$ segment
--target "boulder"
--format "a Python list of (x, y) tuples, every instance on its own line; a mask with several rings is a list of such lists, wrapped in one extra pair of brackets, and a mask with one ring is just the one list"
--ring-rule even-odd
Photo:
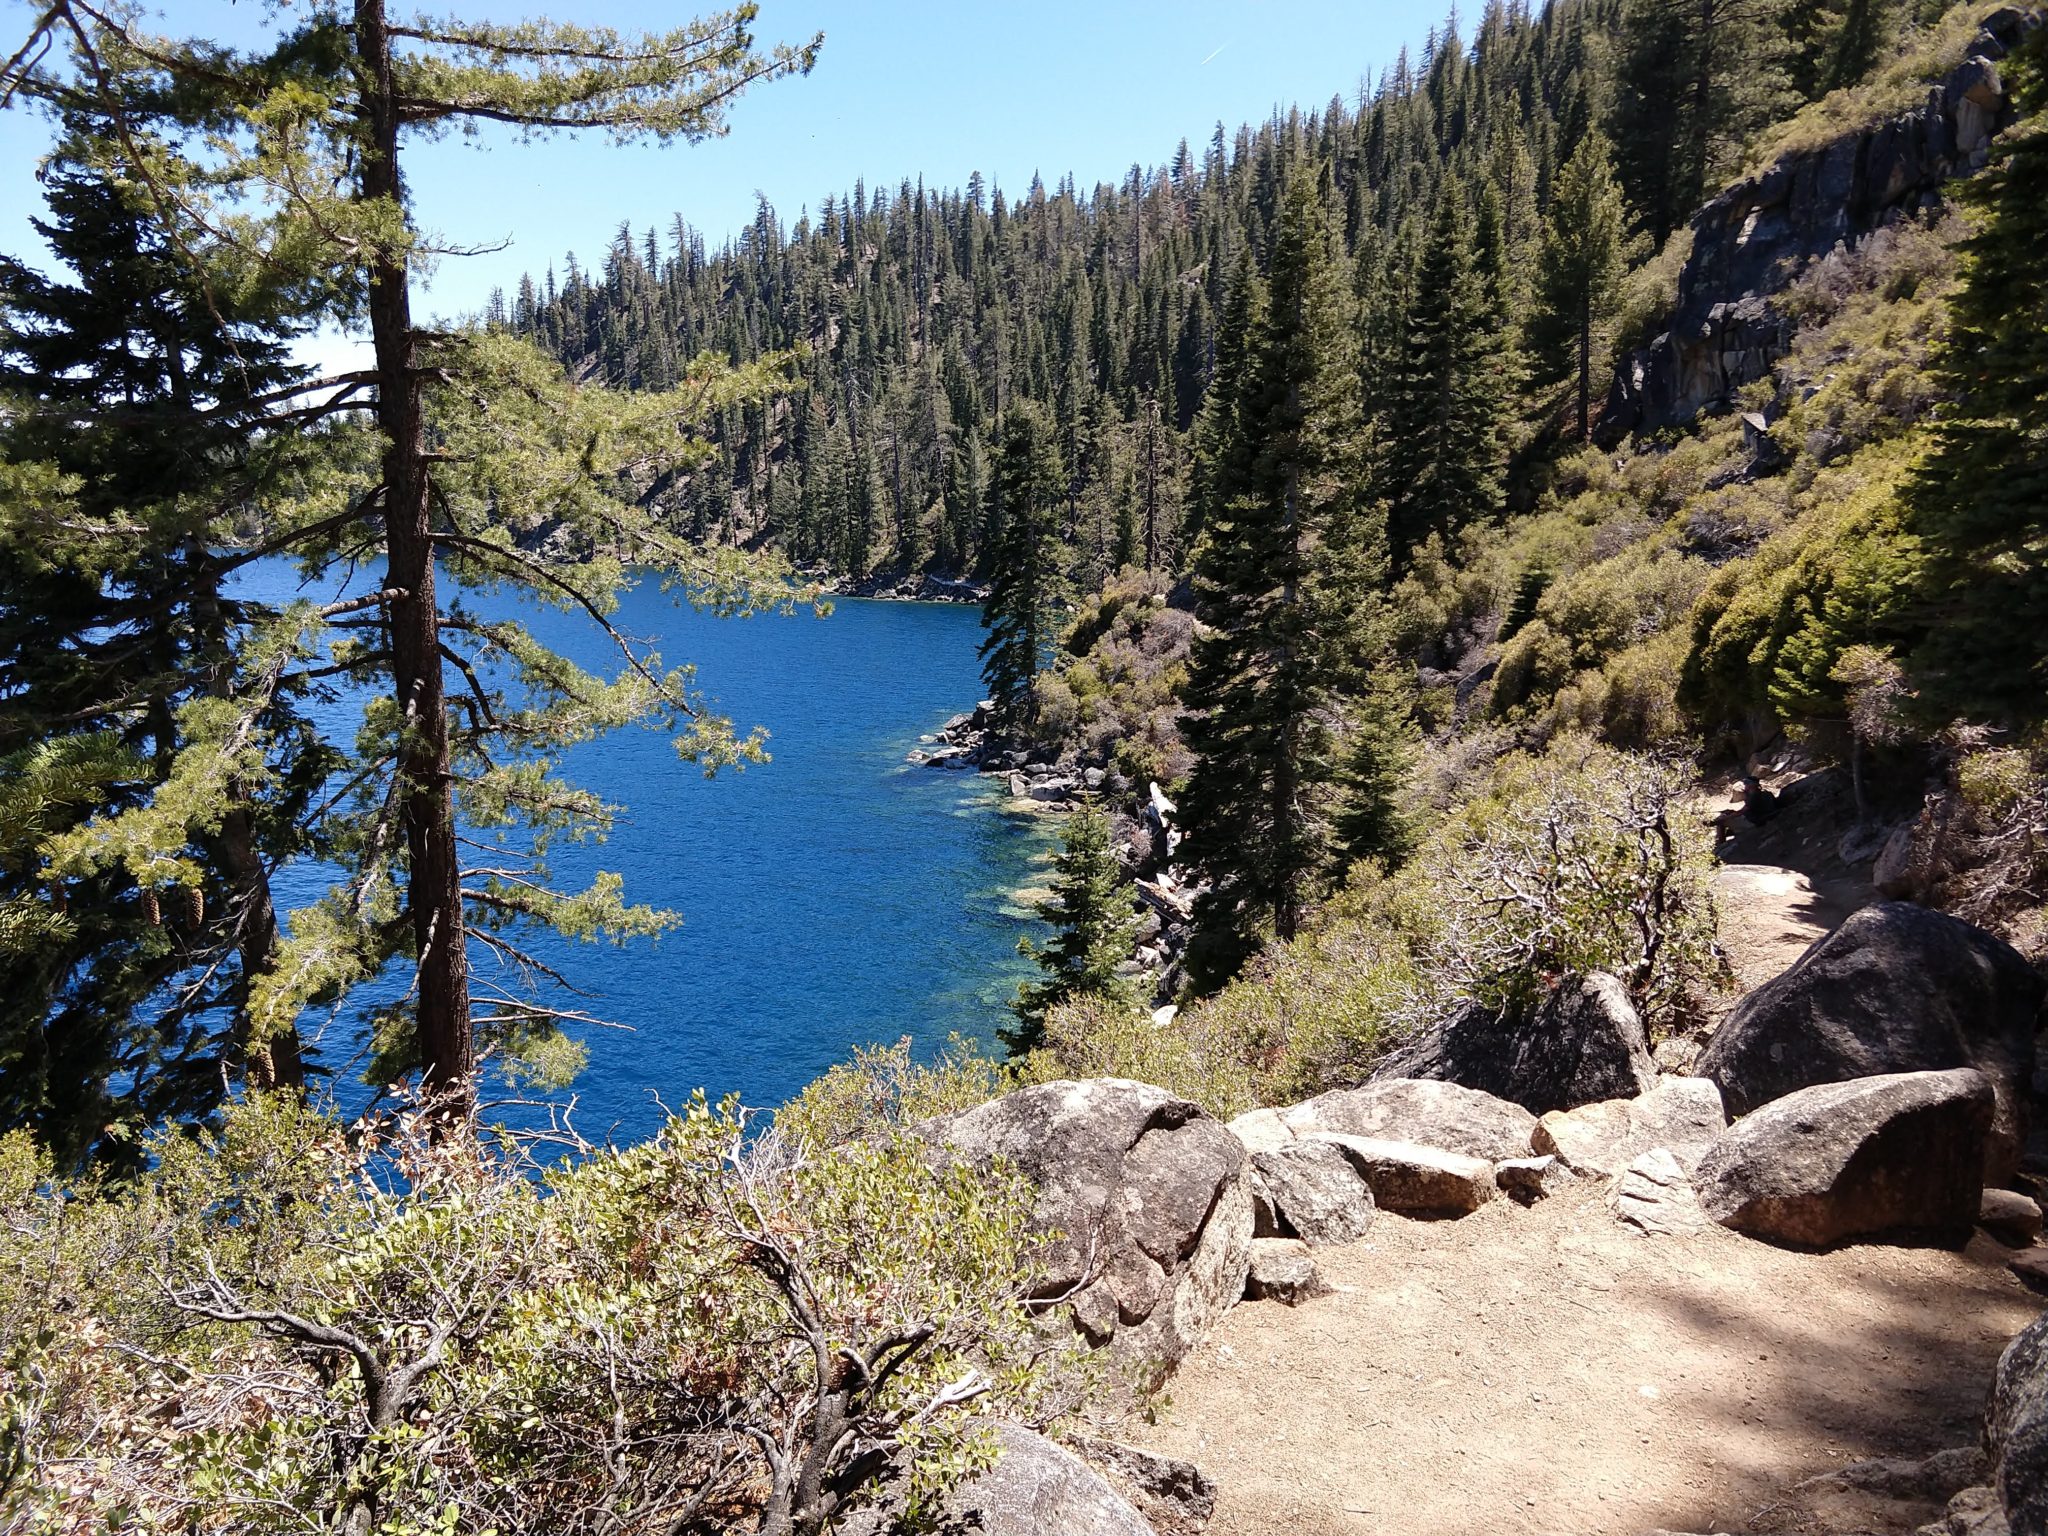
[(1644, 1153), (1628, 1166), (1609, 1193), (1608, 1206), (1620, 1222), (1646, 1235), (1680, 1236), (1705, 1230), (1709, 1224), (1683, 1166), (1670, 1149), (1658, 1148)]
[(1341, 1244), (1358, 1240), (1368, 1231), (1375, 1213), (1374, 1195), (1368, 1183), (1339, 1147), (1325, 1141), (1306, 1140), (1250, 1153), (1259, 1187), (1255, 1192), (1255, 1209), (1262, 1204), (1271, 1212), (1270, 1225), (1262, 1215), (1255, 1232), (1258, 1237), (1295, 1237), (1311, 1244)]
[(2008, 1261), (2008, 1266), (2014, 1276), (2031, 1289), (2048, 1295), (2048, 1247), (2037, 1245), (2013, 1253)]
[(1292, 1307), (1313, 1298), (1329, 1294), (1331, 1289), (1323, 1279), (1306, 1244), (1298, 1240), (1286, 1238), (1256, 1238), (1252, 1241), (1245, 1293), (1246, 1300), (1275, 1300)]
[(1254, 1220), (1244, 1147), (1227, 1129), (1196, 1106), (1152, 1086), (1119, 1078), (1043, 1083), (921, 1126), (927, 1139), (979, 1165), (1003, 1158), (1036, 1186), (1031, 1224), (1049, 1237), (1041, 1246), (1040, 1299), (1067, 1298), (1074, 1322), (1091, 1344), (1111, 1348), (1161, 1379), (1242, 1295)]
[(1532, 1140), (1535, 1151), (1556, 1156), (1572, 1173), (1589, 1177), (1616, 1177), (1640, 1154), (1658, 1147), (1669, 1149), (1688, 1173), (1727, 1124), (1718, 1087), (1709, 1079), (1668, 1077), (1640, 1098), (1607, 1100), (1568, 1111), (1554, 1111), (1541, 1117)]
[(1718, 1138), (1698, 1165), (1694, 1180), (1705, 1212), (1726, 1227), (1786, 1244), (1819, 1247), (1847, 1238), (1907, 1234), (1966, 1236), (1976, 1218), (1981, 1190), (1979, 1172), (1994, 1105), (1991, 1084), (1973, 1069), (1869, 1077), (1800, 1089), (1738, 1121)]
[(1744, 999), (1712, 1037), (1697, 1070), (1718, 1082), (1730, 1113), (1743, 1116), (1776, 1098), (1811, 1085), (1877, 1075), (1974, 1067), (1990, 1080), (1998, 1103), (1982, 1183), (2004, 1184), (2016, 1167), (2026, 1136), (2026, 1102), (2044, 993), (2043, 980), (2014, 949), (1989, 934), (1947, 915), (1905, 903), (1884, 903), (1863, 909), (1809, 949), (1791, 968)]
[(1999, 1360), (1986, 1413), (1984, 1445), (1995, 1469), (1992, 1480), (2013, 1536), (2048, 1536), (2048, 1314), (2043, 1315), (2013, 1338)]
[(1075, 1449), (1137, 1507), (1160, 1536), (1192, 1536), (1203, 1529), (1214, 1512), (1218, 1492), (1215, 1483), (1194, 1463), (1106, 1438), (1078, 1435), (1071, 1438)]
[(1493, 1161), (1527, 1156), (1537, 1119), (1527, 1109), (1483, 1091), (1449, 1081), (1382, 1077), (1357, 1088), (1335, 1090), (1277, 1112), (1279, 1120), (1297, 1136), (1322, 1131), (1381, 1140), (1408, 1142)]
[(1915, 1536), (2012, 1536), (2012, 1529), (2006, 1520), (1996, 1491), (1988, 1486), (1975, 1486), (1960, 1491), (1951, 1497), (1942, 1520), (1920, 1528)]
[(1499, 1193), (1492, 1162), (1420, 1145), (1320, 1132), (1314, 1137), (1338, 1146), (1370, 1185), (1376, 1204), (1388, 1210), (1417, 1215), (1462, 1215), (1477, 1209)]
[(1565, 980), (1525, 1016), (1469, 1005), (1436, 1029), (1428, 1030), (1391, 1053), (1376, 1079), (1404, 1077), (1441, 1080), (1485, 1092), (1539, 1114), (1609, 1098), (1632, 1097), (1653, 1087), (1658, 1077), (1641, 1021), (1618, 979), (1598, 972)]
[[(944, 1499), (937, 1529), (986, 1536), (1072, 1536), (1083, 1531), (1093, 1536), (1156, 1536), (1138, 1511), (1081, 1458), (1028, 1429), (1005, 1422), (994, 1425), (999, 1455), (994, 1467), (956, 1486)], [(902, 1495), (886, 1484), (878, 1502), (841, 1521), (835, 1528), (846, 1536), (886, 1536), (896, 1530), (904, 1509)]]
[(1503, 1160), (1495, 1165), (1496, 1182), (1500, 1190), (1523, 1205), (1529, 1205), (1549, 1196), (1574, 1181), (1575, 1176), (1553, 1154)]
[(2009, 1247), (2022, 1249), (2031, 1245), (2040, 1234), (2043, 1226), (2043, 1211), (2032, 1197), (2013, 1190), (1987, 1188), (1982, 1192), (1977, 1223), (1997, 1240)]

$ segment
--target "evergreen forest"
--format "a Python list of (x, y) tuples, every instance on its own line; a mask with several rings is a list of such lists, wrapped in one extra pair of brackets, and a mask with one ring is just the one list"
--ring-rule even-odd
[[(51, 0), (9, 14), (0, 103), (49, 127), (32, 242), (0, 258), (0, 1535), (999, 1532), (1312, 1529), (1242, 1493), (1307, 1403), (1319, 1446), (1407, 1470), (1374, 1432), (1501, 1348), (1536, 1381), (1565, 1289), (1611, 1342), (1662, 1338), (1685, 1307), (1641, 1285), (1715, 1280), (1695, 1331), (1743, 1347), (1714, 1437), (1838, 1457), (1834, 1397), (1890, 1413), (1873, 1454), (1975, 1434), (1984, 1373), (2048, 1271), (2042, 1046), (2048, 914), (2048, 12), (1984, 0), (1493, 0), (1333, 96), (1028, 185), (828, 187), (713, 246), (688, 220), (592, 237), (458, 321), (427, 314), (438, 223), (425, 145), (480, 132), (691, 150), (746, 96), (792, 112), (831, 40), (765, 43), (751, 2), (660, 29), (409, 14), (394, 0), (279, 0), (227, 45), (113, 0)], [(978, 1039), (892, 1018), (778, 1107), (686, 1088), (628, 1145), (578, 1124), (577, 1082), (604, 1059), (603, 946), (646, 945), (685, 921), (587, 858), (633, 814), (578, 775), (633, 729), (707, 777), (772, 768), (768, 741), (626, 616), (649, 594), (714, 619), (829, 614), (834, 596), (975, 602), (981, 699), (863, 774), (968, 787), (944, 812), (1043, 828), (1042, 886), (1010, 891), (1027, 978)], [(1834, 1492), (1960, 1501), (1926, 1530), (2048, 1528), (2048, 1333), (2007, 1350), (1982, 1447), (1841, 1478)], [(1413, 1474), (1415, 1529), (1586, 1527), (1549, 1476), (1568, 1431), (1460, 1378), (1426, 1413), (1483, 1411), (1506, 1451)], [(1648, 1483), (1759, 1476), (1747, 1451), (1637, 1431), (1681, 1398), (1572, 1357), (1573, 1408)], [(1733, 1058), (1774, 995), (1810, 980), (1856, 992), (1842, 1017), (1753, 1054), (1810, 1075), (1760, 1092)], [(1727, 1169), (1787, 1122), (1796, 1180), (1839, 1153), (1829, 1189), (1758, 1195)], [(902, 827), (829, 826), (846, 905), (875, 900), (862, 865)], [(1438, 1282), (1435, 1261), (1537, 1286), (1546, 1322)], [(1401, 1329), (1357, 1320), (1388, 1297), (1430, 1320), (1429, 1361), (1381, 1367)], [(1239, 1302), (1325, 1308), (1254, 1318), (1260, 1356), (1207, 1346)], [(1278, 1353), (1329, 1322), (1352, 1329), (1296, 1376)], [(368, 344), (354, 365), (314, 367), (307, 340), (339, 330)], [(1217, 1480), (1156, 1446), (1218, 1438)], [(1175, 1375), (1228, 1410), (1188, 1430)], [(290, 569), (296, 596), (258, 595), (251, 572)], [(1441, 1483), (1464, 1525), (1422, 1519)]]

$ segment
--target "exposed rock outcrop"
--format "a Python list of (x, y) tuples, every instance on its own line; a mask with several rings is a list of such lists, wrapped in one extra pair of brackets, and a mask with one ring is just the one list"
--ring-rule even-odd
[(1314, 1244), (1343, 1244), (1365, 1236), (1376, 1210), (1372, 1188), (1341, 1148), (1326, 1140), (1306, 1139), (1251, 1152), (1256, 1237), (1293, 1237)]
[(1974, 1067), (1989, 1079), (1998, 1103), (1982, 1184), (2003, 1184), (2017, 1165), (2025, 1140), (2027, 1104), (2044, 990), (2041, 978), (2014, 949), (1989, 934), (1947, 915), (1906, 903), (1883, 903), (1858, 912), (1807, 951), (1787, 972), (1747, 996), (1715, 1033), (1696, 1068), (1719, 1085), (1731, 1114), (1743, 1115), (1801, 1087), (1874, 1075)]
[(1218, 1493), (1214, 1481), (1194, 1463), (1117, 1441), (1089, 1436), (1074, 1436), (1071, 1442), (1080, 1455), (1138, 1508), (1159, 1536), (1190, 1536), (1203, 1529), (1214, 1512)]
[(1665, 1147), (1688, 1173), (1727, 1125), (1719, 1088), (1708, 1078), (1668, 1076), (1639, 1098), (1609, 1100), (1543, 1115), (1532, 1137), (1535, 1152), (1553, 1155), (1574, 1174), (1590, 1177), (1617, 1176), (1642, 1153)]
[(1498, 1189), (1492, 1162), (1427, 1146), (1326, 1133), (1325, 1139), (1342, 1149), (1371, 1187), (1377, 1205), (1393, 1211), (1419, 1215), (1464, 1215), (1497, 1197)]
[(1068, 1297), (1074, 1323), (1093, 1346), (1109, 1346), (1148, 1377), (1164, 1376), (1243, 1293), (1254, 1221), (1245, 1150), (1236, 1137), (1197, 1106), (1152, 1086), (1115, 1078), (1040, 1084), (923, 1125), (925, 1137), (980, 1165), (1004, 1158), (1036, 1186), (1032, 1225), (1046, 1234), (1040, 1297)]
[(1618, 979), (1603, 973), (1567, 978), (1525, 1016), (1470, 1005), (1437, 1029), (1427, 1031), (1391, 1054), (1376, 1077), (1435, 1079), (1486, 1092), (1540, 1114), (1606, 1099), (1632, 1097), (1652, 1088), (1658, 1079), (1641, 1020)]
[(1798, 1246), (1819, 1247), (1851, 1237), (1921, 1235), (1952, 1239), (1966, 1237), (1978, 1213), (1982, 1157), (1995, 1103), (1990, 1083), (1976, 1070), (1890, 1074), (1806, 1088), (1772, 1102), (1729, 1128), (1707, 1152), (1694, 1176), (1702, 1208), (1714, 1221), (1751, 1235)]
[(1335, 1090), (1277, 1112), (1279, 1121), (1296, 1136), (1325, 1131), (1383, 1140), (1410, 1142), (1493, 1161), (1528, 1155), (1537, 1117), (1519, 1105), (1456, 1082), (1410, 1078), (1380, 1078), (1356, 1088)]
[(1608, 447), (1630, 432), (1688, 422), (1704, 409), (1728, 403), (1740, 386), (1762, 377), (1789, 346), (1792, 326), (1770, 302), (1816, 258), (1936, 199), (1945, 181), (1983, 166), (1990, 138), (2009, 114), (1999, 62), (2036, 19), (2010, 8), (1992, 18), (1963, 61), (1914, 109), (1784, 159), (1721, 193), (1693, 216), (1693, 246), (1680, 275), (1676, 303), (1661, 334), (1647, 348), (1622, 358), (1595, 434)]
[(2001, 1357), (1987, 1408), (1984, 1443), (1994, 1468), (1992, 1481), (2013, 1536), (2048, 1536), (2048, 1313), (2013, 1338)]
[[(993, 1468), (960, 1484), (945, 1499), (939, 1529), (983, 1536), (1073, 1536), (1082, 1531), (1094, 1536), (1155, 1536), (1153, 1529), (1125, 1498), (1078, 1456), (1033, 1431), (1003, 1421), (994, 1426), (1000, 1454)], [(896, 1529), (903, 1503), (885, 1488), (883, 1498), (873, 1507), (862, 1510), (835, 1527), (847, 1536), (885, 1536)]]

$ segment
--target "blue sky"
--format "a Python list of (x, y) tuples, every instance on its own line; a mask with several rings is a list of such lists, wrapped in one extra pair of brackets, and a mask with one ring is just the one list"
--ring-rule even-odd
[[(730, 137), (693, 146), (617, 148), (597, 134), (522, 145), (501, 134), (414, 144), (408, 168), (419, 221), (457, 245), (509, 244), (496, 254), (444, 261), (430, 279), (428, 308), (450, 315), (477, 309), (495, 284), (510, 290), (523, 270), (537, 273), (572, 249), (585, 261), (599, 257), (621, 221), (665, 229), (678, 211), (715, 246), (751, 218), (758, 191), (788, 220), (864, 176), (872, 187), (922, 175), (930, 187), (961, 186), (974, 170), (1010, 191), (1022, 191), (1036, 170), (1050, 183), (1070, 171), (1083, 187), (1168, 158), (1182, 136), (1199, 149), (1220, 119), (1229, 129), (1289, 104), (1319, 105), (1335, 94), (1350, 96), (1404, 46), (1418, 47), (1441, 10), (1378, 0), (1038, 0), (763, 0), (755, 32), (764, 43), (826, 34), (814, 73), (757, 89), (732, 111)], [(24, 254), (34, 237), (25, 220), (41, 208), (32, 171), (48, 140), (40, 121), (13, 110), (0, 115), (0, 248)], [(267, 8), (253, 0), (183, 0), (153, 9), (161, 31), (245, 42), (262, 33)], [(641, 0), (582, 0), (552, 13), (631, 29), (670, 26), (696, 8)], [(544, 1), (449, 0), (434, 11), (510, 20), (547, 8)], [(20, 0), (6, 0), (7, 49), (32, 14)]]

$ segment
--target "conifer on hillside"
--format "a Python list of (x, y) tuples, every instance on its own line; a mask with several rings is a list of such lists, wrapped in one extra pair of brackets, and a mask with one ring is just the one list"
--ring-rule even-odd
[(984, 686), (995, 707), (997, 733), (1010, 738), (1028, 732), (1038, 719), (1038, 680), (1055, 643), (1066, 588), (1060, 515), (1069, 483), (1047, 414), (1033, 402), (1024, 401), (1011, 408), (995, 469), (992, 493), (1001, 522), (995, 577), (982, 613), (986, 637), (981, 646)]
[(1446, 535), (1497, 510), (1502, 494), (1504, 404), (1501, 374), (1502, 317), (1475, 262), (1464, 190), (1448, 178), (1438, 191), (1412, 284), (1402, 337), (1382, 411), (1378, 482), (1388, 506), (1389, 537), (1398, 560), (1433, 533)]
[(1333, 824), (1342, 774), (1341, 715), (1345, 698), (1362, 684), (1369, 659), (1376, 575), (1384, 570), (1384, 533), (1378, 506), (1367, 498), (1355, 307), (1312, 168), (1302, 169), (1285, 188), (1266, 277), (1243, 273), (1231, 306), (1252, 321), (1227, 386), (1234, 404), (1218, 414), (1204, 530), (1194, 572), (1198, 612), (1206, 629), (1195, 645), (1185, 735), (1196, 760), (1181, 806), (1189, 856), (1210, 882), (1197, 907), (1190, 967), (1197, 987), (1212, 986), (1232, 975), (1267, 933), (1291, 938), (1337, 861)]
[(1036, 1049), (1043, 1042), (1046, 1013), (1055, 1005), (1081, 996), (1136, 1007), (1139, 990), (1121, 968), (1130, 960), (1137, 921), (1130, 892), (1111, 846), (1109, 818), (1098, 805), (1086, 802), (1068, 816), (1063, 827), (1061, 851), (1054, 855), (1050, 898), (1038, 906), (1039, 915), (1056, 929), (1053, 939), (1042, 948), (1025, 939), (1018, 950), (1040, 966), (1045, 979), (1021, 985), (1013, 1006), (1018, 1025), (1000, 1034), (1014, 1056)]
[(1541, 242), (1529, 336), (1545, 377), (1573, 381), (1577, 436), (1587, 438), (1595, 373), (1606, 360), (1613, 317), (1634, 245), (1627, 235), (1625, 210), (1607, 139), (1597, 131), (1588, 134), (1558, 176), (1554, 199)]
[(1954, 400), (1938, 419), (1935, 448), (1908, 488), (1907, 525), (1920, 547), (1918, 620), (1925, 635), (1909, 657), (1929, 703), (1946, 713), (2030, 723), (2048, 717), (2048, 391), (2048, 283), (2041, 260), (2048, 243), (2048, 29), (2036, 29), (2019, 59), (2017, 95), (2028, 116), (1999, 149), (1992, 165), (1967, 194), (1984, 221), (1965, 244), (1964, 278), (1951, 303), (1949, 336), (1939, 355), (1938, 378)]

